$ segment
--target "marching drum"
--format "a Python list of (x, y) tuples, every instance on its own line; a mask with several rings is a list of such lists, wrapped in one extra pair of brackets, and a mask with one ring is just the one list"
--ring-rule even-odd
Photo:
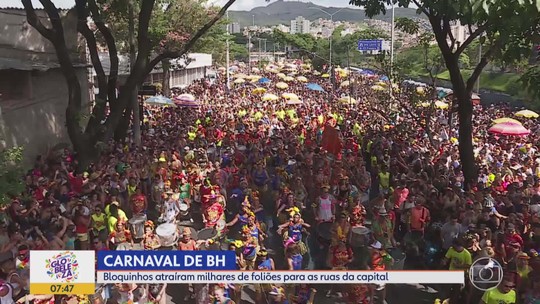
[(188, 204), (184, 203), (185, 202), (180, 202), (179, 206), (180, 212), (180, 216), (182, 216), (183, 217), (188, 215), (189, 213), (189, 208)]
[(360, 247), (367, 246), (370, 242), (370, 231), (368, 228), (364, 227), (354, 227), (351, 229), (351, 233), (350, 237), (349, 242), (352, 247)]
[(213, 238), (218, 235), (216, 229), (212, 228), (204, 228), (197, 233), (198, 239), (199, 240), (208, 240)]
[(162, 248), (163, 247), (169, 247), (175, 245), (175, 244), (178, 240), (178, 233), (177, 226), (174, 224), (169, 223), (165, 223), (158, 226), (155, 231), (158, 236), (160, 240)]
[(130, 226), (130, 229), (135, 239), (139, 239), (143, 238), (145, 233), (144, 228), (144, 224), (147, 220), (147, 216), (143, 214), (144, 215), (134, 215), (128, 222)]
[(126, 251), (131, 250), (131, 244), (127, 243), (121, 243), (117, 245), (116, 250), (117, 251)]

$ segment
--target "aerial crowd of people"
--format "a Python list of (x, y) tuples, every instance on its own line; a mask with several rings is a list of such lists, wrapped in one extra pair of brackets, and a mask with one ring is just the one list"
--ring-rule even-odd
[[(479, 258), (493, 258), (504, 269), (500, 284), (485, 291), (477, 289), (467, 278), (465, 286), (425, 286), (438, 290), (437, 297), (453, 303), (516, 304), (539, 304), (540, 300), (540, 173), (539, 129), (536, 118), (514, 117), (515, 110), (507, 105), (475, 105), (473, 138), (479, 175), (474, 185), (465, 185), (458, 149), (458, 123), (450, 95), (430, 93), (436, 89), (403, 83), (391, 84), (378, 74), (336, 69), (335, 76), (319, 73), (303, 62), (285, 62), (251, 68), (240, 62), (231, 68), (229, 88), (225, 71), (221, 68), (215, 80), (202, 79), (168, 96), (180, 102), (175, 106), (145, 104), (141, 146), (135, 145), (130, 137), (124, 143), (111, 142), (92, 165), (79, 174), (77, 156), (69, 148), (52, 150), (36, 159), (34, 166), (24, 177), (26, 189), (7, 206), (0, 230), (0, 303), (168, 303), (168, 292), (180, 292), (180, 303), (317, 303), (317, 298), (333, 298), (335, 302), (352, 304), (383, 303), (391, 286), (367, 284), (316, 286), (308, 284), (278, 286), (261, 284), (184, 285), (174, 290), (163, 284), (122, 284), (101, 286), (94, 297), (77, 296), (31, 295), (29, 291), (29, 250), (235, 250), (238, 269), (333, 270), (437, 269), (466, 270)], [(489, 133), (496, 119), (508, 119), (531, 131), (526, 137)]]

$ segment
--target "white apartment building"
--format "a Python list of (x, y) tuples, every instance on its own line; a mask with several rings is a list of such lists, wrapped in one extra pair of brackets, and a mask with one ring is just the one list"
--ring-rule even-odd
[(459, 45), (465, 41), (468, 38), (469, 34), (468, 27), (464, 26), (458, 21), (455, 24), (451, 25), (451, 32), (456, 41), (456, 44)]
[(309, 34), (311, 30), (310, 28), (311, 26), (311, 22), (301, 16), (300, 16), (295, 19), (291, 21), (291, 26), (290, 33), (293, 34), (303, 34), (301, 33)]

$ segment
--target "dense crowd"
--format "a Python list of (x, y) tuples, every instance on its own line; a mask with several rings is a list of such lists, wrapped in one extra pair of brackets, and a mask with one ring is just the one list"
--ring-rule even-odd
[[(29, 250), (136, 250), (235, 250), (239, 269), (442, 269), (467, 270), (480, 257), (493, 257), (505, 270), (500, 285), (481, 293), (467, 280), (465, 286), (436, 286), (440, 297), (455, 303), (540, 303), (540, 158), (536, 119), (519, 118), (520, 122), (532, 131), (529, 136), (505, 136), (488, 133), (493, 120), (514, 115), (509, 106), (474, 106), (474, 154), (481, 173), (475, 185), (465, 185), (459, 157), (456, 120), (450, 110), (433, 106), (430, 90), (403, 85), (395, 86), (390, 100), (388, 84), (374, 74), (364, 75), (338, 70), (334, 82), (298, 63), (250, 70), (239, 62), (228, 90), (224, 72), (214, 81), (200, 80), (170, 97), (192, 95), (197, 100), (191, 106), (165, 107), (146, 105), (141, 148), (128, 139), (122, 143), (110, 143), (97, 161), (81, 173), (77, 173), (77, 157), (68, 149), (55, 150), (37, 158), (33, 168), (25, 175), (26, 191), (12, 200), (0, 231), (0, 302), (6, 304), (17, 302), (64, 303), (167, 303), (167, 286), (156, 284), (120, 284), (100, 287), (95, 297), (64, 297), (28, 294)], [(195, 285), (183, 289), (184, 300), (198, 303), (243, 303), (251, 293), (251, 302), (313, 304), (317, 288), (308, 284), (286, 286), (258, 285)], [(349, 284), (318, 292), (339, 302), (354, 304), (384, 302), (387, 285)], [(320, 86), (320, 90), (307, 87), (306, 82)]]

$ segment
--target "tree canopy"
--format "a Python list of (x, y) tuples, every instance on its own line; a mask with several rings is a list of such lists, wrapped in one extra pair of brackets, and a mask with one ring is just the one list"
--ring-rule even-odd
[[(465, 178), (465, 184), (467, 188), (473, 186), (477, 179), (477, 171), (474, 159), (472, 137), (472, 118), (473, 106), (471, 102), (471, 95), (475, 84), (482, 71), (488, 63), (496, 59), (506, 62), (512, 62), (528, 57), (533, 43), (539, 39), (540, 9), (540, 1), (530, 0), (509, 1), (505, 0), (427, 0), (423, 1), (415, 0), (350, 0), (351, 4), (364, 7), (367, 15), (371, 17), (378, 14), (385, 14), (389, 5), (404, 7), (416, 6), (418, 14), (424, 14), (428, 19), (436, 42), (449, 73), (453, 87), (455, 100), (458, 106), (459, 128), (459, 147), (462, 167)], [(460, 60), (462, 54), (475, 39), (483, 45), (483, 52), (479, 61), (468, 78), (461, 73)], [(453, 26), (460, 25), (467, 29), (467, 37), (461, 42), (454, 34)]]

